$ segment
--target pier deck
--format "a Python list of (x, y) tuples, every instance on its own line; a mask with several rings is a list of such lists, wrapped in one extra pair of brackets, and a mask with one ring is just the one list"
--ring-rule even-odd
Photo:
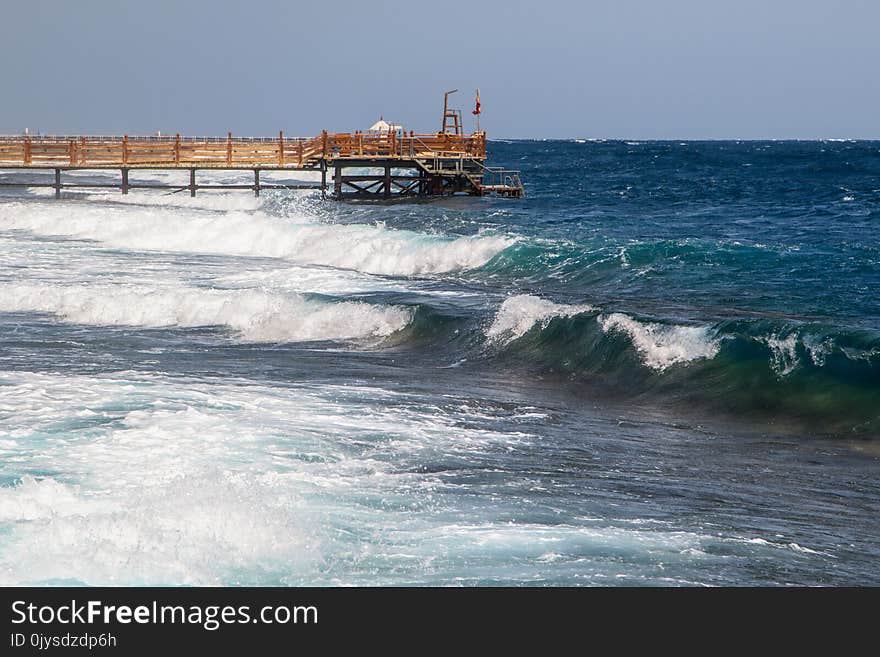
[[(214, 137), (149, 136), (0, 136), (0, 170), (54, 170), (54, 182), (0, 181), (1, 186), (51, 187), (59, 198), (62, 189), (76, 187), (119, 187), (124, 195), (131, 189), (168, 189), (189, 190), (194, 197), (198, 189), (252, 189), (257, 196), (262, 189), (320, 189), (324, 195), (328, 189), (328, 171), (332, 173), (334, 198), (356, 197), (426, 196), (459, 193), (521, 197), (522, 189), (518, 173), (485, 167), (486, 137), (484, 131), (466, 135), (445, 133), (423, 134), (390, 132), (370, 133), (323, 133), (313, 138), (287, 138), (281, 133), (274, 138)], [(129, 170), (189, 170), (189, 185), (135, 184), (129, 182)], [(254, 185), (196, 184), (197, 170), (250, 170), (254, 176)], [(276, 185), (260, 183), (260, 171), (302, 171), (321, 172), (321, 184)], [(72, 170), (109, 170), (120, 170), (120, 182), (112, 184), (63, 183), (62, 172)]]

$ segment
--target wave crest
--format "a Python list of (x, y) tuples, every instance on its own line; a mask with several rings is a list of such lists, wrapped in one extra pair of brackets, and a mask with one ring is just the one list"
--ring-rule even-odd
[(39, 312), (50, 313), (72, 323), (102, 326), (165, 327), (195, 327), (224, 326), (236, 332), (241, 340), (252, 342), (269, 342), (372, 339), (386, 337), (406, 327), (412, 319), (412, 312), (405, 307), (376, 305), (356, 301), (318, 302), (297, 294), (282, 295), (256, 290), (235, 290), (207, 289), (179, 286), (6, 284), (0, 286), (0, 312)]
[(593, 311), (594, 307), (587, 305), (571, 305), (559, 304), (531, 295), (516, 295), (508, 298), (503, 302), (492, 323), (486, 330), (486, 336), (490, 342), (507, 344), (528, 332), (534, 325), (539, 324), (543, 327), (554, 317), (568, 317), (579, 314)]
[(657, 370), (663, 370), (673, 365), (700, 359), (712, 359), (719, 351), (719, 341), (713, 338), (709, 327), (670, 325), (638, 321), (622, 313), (612, 313), (599, 316), (598, 322), (604, 332), (618, 331), (627, 334), (647, 367)]

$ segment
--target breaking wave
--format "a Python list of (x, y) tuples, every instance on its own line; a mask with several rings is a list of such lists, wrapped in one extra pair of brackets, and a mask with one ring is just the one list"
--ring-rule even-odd
[(569, 305), (559, 304), (531, 295), (516, 295), (508, 298), (502, 304), (492, 323), (486, 331), (487, 338), (493, 342), (508, 343), (520, 337), (528, 331), (536, 324), (545, 327), (550, 320), (556, 317), (568, 317), (594, 310), (592, 306), (586, 305)]
[(712, 359), (719, 351), (719, 342), (711, 337), (711, 330), (704, 326), (684, 326), (666, 325), (649, 322), (640, 322), (622, 313), (612, 313), (598, 317), (599, 323), (604, 332), (619, 331), (627, 334), (647, 366), (659, 370), (663, 370), (672, 365), (703, 358)]
[(72, 323), (101, 326), (162, 327), (199, 327), (222, 326), (234, 331), (239, 339), (249, 342), (271, 342), (374, 339), (386, 337), (406, 327), (412, 318), (412, 311), (405, 307), (377, 305), (355, 301), (321, 302), (296, 294), (278, 294), (252, 289), (239, 290), (207, 289), (185, 286), (89, 285), (1, 284), (0, 289), (0, 311), (50, 313)]
[(686, 326), (639, 321), (623, 313), (596, 314), (600, 311), (593, 306), (586, 304), (569, 305), (556, 303), (531, 295), (517, 295), (505, 299), (485, 333), (489, 344), (508, 344), (521, 338), (537, 326), (539, 331), (549, 329), (551, 322), (585, 316), (574, 321), (575, 325), (591, 331), (590, 323), (594, 320), (605, 334), (620, 334), (626, 336), (643, 364), (652, 369), (661, 371), (671, 366), (703, 358), (711, 359), (718, 353), (719, 341), (713, 337), (710, 327), (702, 326)]
[(99, 205), (77, 207), (76, 214), (71, 214), (69, 206), (45, 204), (8, 203), (0, 206), (0, 228), (32, 231), (37, 234), (98, 241), (112, 248), (281, 258), (302, 264), (320, 265), (390, 276), (418, 276), (479, 268), (515, 241), (510, 237), (495, 235), (448, 237), (388, 228), (382, 225), (312, 223), (303, 218), (278, 218), (259, 212), (230, 211), (222, 213), (162, 207), (131, 207), (124, 205), (112, 208)]
[(621, 312), (604, 312), (589, 306), (557, 304), (530, 295), (505, 299), (484, 335), (490, 356), (511, 367), (536, 372), (542, 379), (558, 377), (594, 385), (594, 389), (615, 396), (656, 398), (690, 407), (695, 403), (723, 411), (750, 414), (781, 423), (791, 420), (810, 423), (816, 431), (872, 432), (880, 430), (880, 336), (875, 332), (784, 320), (728, 320), (706, 325), (688, 325), (635, 317)]

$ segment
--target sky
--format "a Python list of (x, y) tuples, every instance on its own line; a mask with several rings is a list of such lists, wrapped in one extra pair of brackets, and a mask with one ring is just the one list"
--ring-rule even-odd
[(367, 128), (380, 116), (419, 133), (440, 129), (443, 91), (457, 88), (453, 104), (464, 111), (466, 131), (473, 130), (474, 89), (481, 89), (482, 125), (490, 138), (626, 138), (649, 139), (880, 138), (880, 3), (876, 0), (562, 0), (441, 2), (227, 0), (1, 0), (0, 17), (0, 133), (113, 134), (261, 135), (311, 136), (325, 130), (343, 132)]

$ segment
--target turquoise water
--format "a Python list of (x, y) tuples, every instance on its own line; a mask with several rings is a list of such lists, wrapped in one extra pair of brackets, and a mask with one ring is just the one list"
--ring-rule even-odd
[(717, 585), (878, 583), (880, 380), (880, 146), (875, 142), (548, 142), (492, 142), (491, 163), (521, 169), (528, 197), (521, 201), (457, 198), (410, 203), (336, 203), (299, 193), (276, 193), (258, 200), (242, 195), (70, 194), (58, 202), (26, 189), (0, 197), (0, 584), (115, 584)]

